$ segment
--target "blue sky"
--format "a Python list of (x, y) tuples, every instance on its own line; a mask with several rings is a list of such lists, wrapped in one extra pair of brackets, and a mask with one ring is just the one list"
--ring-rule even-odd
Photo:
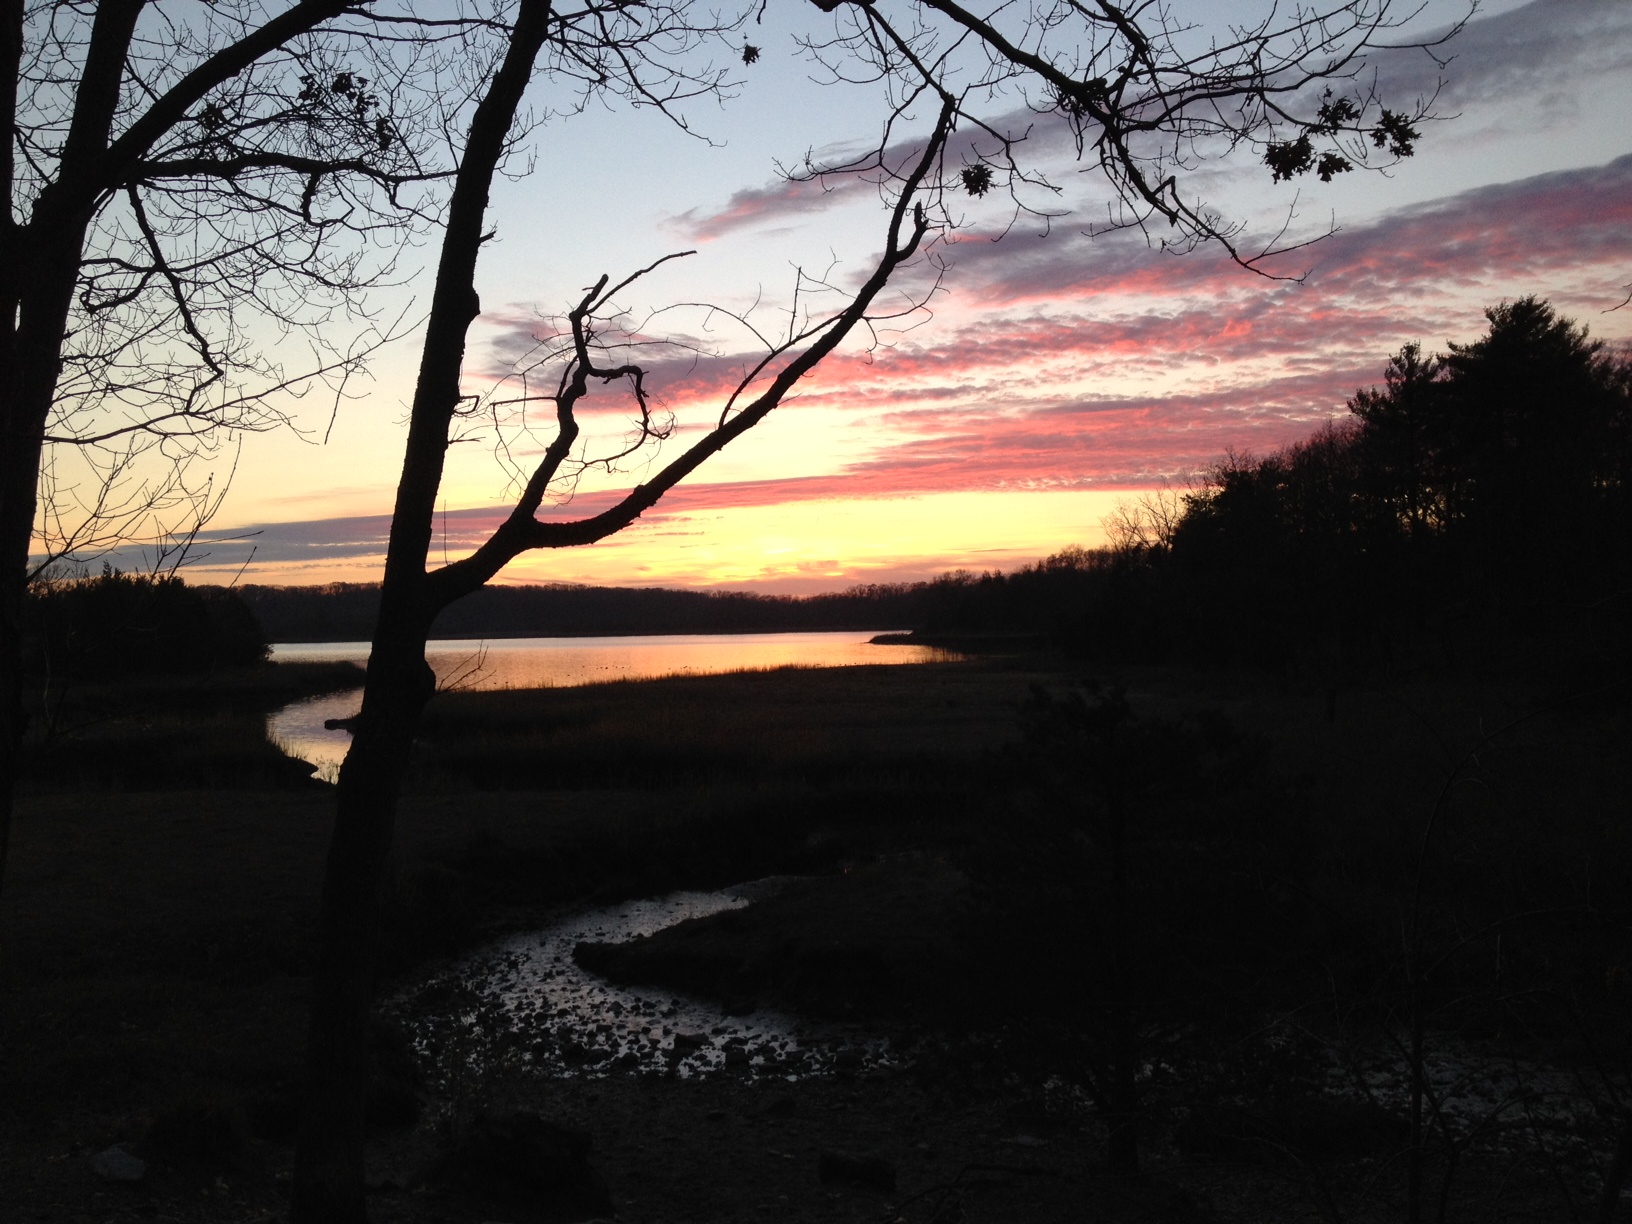
[[(1219, 161), (1192, 183), (1253, 233), (1337, 231), (1281, 266), (1302, 283), (1254, 278), (1207, 249), (1180, 258), (1151, 251), (1137, 235), (1087, 236), (1106, 194), (1100, 181), (1074, 165), (1060, 133), (1036, 128), (1030, 148), (1060, 192), (1034, 198), (1062, 215), (1013, 224), (999, 203), (971, 201), (934, 311), (874, 352), (844, 352), (772, 418), (629, 532), (593, 548), (526, 557), (503, 580), (718, 586), (801, 592), (930, 575), (955, 566), (1010, 566), (1073, 543), (1094, 544), (1115, 501), (1164, 481), (1182, 484), (1227, 449), (1265, 451), (1332, 415), (1407, 340), (1435, 346), (1479, 333), (1482, 307), (1523, 294), (1542, 294), (1613, 342), (1632, 336), (1632, 309), (1612, 311), (1632, 277), (1632, 3), (1596, 0), (1486, 5), (1450, 47), (1443, 71), (1417, 51), (1376, 62), (1385, 95), (1406, 100), (1444, 86), (1416, 157), (1389, 172), (1276, 185), (1253, 158)], [(699, 251), (653, 276), (630, 306), (705, 300), (743, 309), (758, 301), (766, 319), (786, 302), (796, 265), (851, 275), (878, 243), (877, 193), (787, 185), (776, 166), (872, 139), (879, 109), (874, 92), (811, 82), (780, 7), (748, 36), (764, 50), (729, 101), (695, 107), (687, 135), (653, 112), (601, 107), (540, 126), (528, 146), (532, 168), (497, 189), (467, 372), (474, 392), (510, 375), (548, 320), (603, 271), (618, 276), (675, 249)], [(248, 437), (196, 580), (231, 579), (264, 582), (364, 580), (377, 576), (416, 355), (410, 339), (385, 352), (329, 425), (329, 404), (307, 406), (294, 429)], [(658, 361), (659, 394), (678, 419), (677, 446), (715, 410), (722, 381), (748, 351), (742, 336), (679, 311), (650, 322), (711, 343), (712, 358)], [(450, 460), (443, 544), (451, 555), (472, 545), (508, 491), (490, 432), (476, 427)], [(639, 464), (585, 478), (570, 514), (641, 478)], [(423, 297), (427, 286), (412, 281), (381, 302), (387, 314)], [(1204, 23), (1256, 6), (1192, 5)], [(1427, 26), (1460, 10), (1442, 4), (1424, 15)], [(611, 412), (599, 420), (608, 437), (622, 426)]]

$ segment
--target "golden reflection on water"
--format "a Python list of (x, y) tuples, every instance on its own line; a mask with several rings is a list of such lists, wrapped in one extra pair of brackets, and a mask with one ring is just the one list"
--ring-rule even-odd
[[(521, 638), (486, 641), (434, 640), (427, 644), (426, 656), (442, 689), (478, 690), (565, 687), (684, 674), (711, 674), (792, 666), (821, 667), (920, 663), (948, 658), (947, 652), (924, 646), (874, 646), (868, 641), (880, 631), (563, 638)], [(312, 763), (318, 776), (332, 782), (351, 740), (344, 730), (325, 730), (324, 720), (350, 718), (360, 707), (361, 689), (296, 702), (268, 716), (267, 736), (289, 755)], [(278, 662), (353, 662), (366, 666), (369, 643), (275, 643), (271, 657)]]

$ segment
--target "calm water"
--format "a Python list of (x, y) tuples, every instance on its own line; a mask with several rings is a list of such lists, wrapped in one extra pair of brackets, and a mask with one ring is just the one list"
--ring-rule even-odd
[[(789, 666), (834, 667), (873, 664), (910, 664), (950, 658), (946, 652), (923, 646), (874, 646), (867, 640), (880, 631), (857, 632), (497, 639), (492, 641), (432, 640), (425, 653), (443, 690), (569, 687), (625, 679), (642, 679), (681, 674), (711, 674)], [(268, 716), (267, 734), (288, 754), (313, 764), (319, 776), (332, 781), (351, 741), (346, 731), (324, 729), (325, 720), (353, 717), (360, 705), (361, 689), (294, 703)], [(369, 643), (275, 643), (271, 657), (279, 662), (346, 661), (367, 665)]]

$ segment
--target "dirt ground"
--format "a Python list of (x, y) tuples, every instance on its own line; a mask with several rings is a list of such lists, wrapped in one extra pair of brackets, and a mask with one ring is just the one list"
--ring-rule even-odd
[[(326, 829), (325, 796), (174, 793), (120, 796), (91, 804), (76, 796), (39, 796), (24, 806), (4, 919), (7, 977), (0, 1020), (4, 1104), (0, 1111), (0, 1216), (11, 1221), (261, 1221), (281, 1218), (293, 1151), (287, 1142), (257, 1138), (257, 1104), (288, 1090), (296, 1074), (307, 988), (300, 970), (302, 927), (314, 904)], [(684, 1080), (621, 1075), (553, 1080), (521, 1076), (484, 1084), (460, 1109), (530, 1110), (587, 1134), (619, 1220), (927, 1221), (1209, 1220), (1215, 1203), (1250, 1198), (1260, 1219), (1307, 1219), (1301, 1187), (1280, 1174), (1205, 1169), (1170, 1152), (1151, 1161), (1142, 1183), (1107, 1176), (1100, 1162), (1102, 1134), (1081, 1103), (985, 1067), (979, 1047), (948, 1049), (901, 1073), (832, 1074), (793, 1082), (736, 1071)], [(418, 1126), (377, 1135), (370, 1147), (371, 1213), (379, 1222), (570, 1218), (555, 1213), (492, 1215), (493, 1206), (425, 1189), (450, 1105), (433, 1103)], [(220, 1100), (243, 1106), (252, 1122), (247, 1143), (215, 1166), (166, 1168), (156, 1162), (141, 1184), (108, 1183), (92, 1171), (94, 1155), (117, 1143), (143, 1153), (157, 1118), (179, 1106)], [(571, 801), (509, 794), (475, 817), (467, 805), (436, 801), (410, 805), (402, 823), (405, 846), (458, 842), (460, 818), (512, 835), (582, 818), (581, 806), (639, 808), (643, 796), (599, 796)], [(882, 912), (894, 894), (873, 887), (867, 906), (836, 911), (832, 893), (812, 897), (814, 939), (841, 917), (851, 939), (867, 921), (898, 922), (891, 935), (922, 939), (925, 895), (899, 894), (913, 914)], [(846, 1152), (886, 1160), (897, 1173), (894, 1191), (820, 1179), (821, 1152)], [(893, 886), (923, 873), (891, 876)]]
[[(370, 1213), (377, 1221), (559, 1221), (610, 1216), (632, 1222), (767, 1220), (942, 1224), (964, 1221), (1366, 1221), (1398, 1218), (1399, 1161), (1369, 1139), (1317, 1158), (1270, 1133), (1230, 1146), (1195, 1141), (1199, 1062), (1165, 1055), (1151, 1063), (1141, 1177), (1106, 1172), (1103, 1125), (1082, 1091), (1048, 1069), (1058, 1052), (1024, 1022), (1042, 1001), (1016, 994), (1010, 1023), (969, 1001), (991, 974), (1055, 963), (1072, 949), (961, 942), (959, 918), (981, 900), (982, 826), (1018, 818), (973, 785), (972, 761), (1015, 740), (1016, 711), (1045, 671), (922, 669), (917, 677), (799, 674), (612, 687), (543, 710), (611, 761), (653, 724), (671, 728), (686, 753), (714, 752), (697, 720), (724, 692), (734, 710), (707, 777), (675, 772), (659, 752), (633, 778), (551, 789), (488, 790), (430, 768), (403, 807), (388, 914), (385, 989), (400, 989), (500, 933), (540, 924), (569, 906), (786, 873), (808, 879), (746, 922), (699, 924), (608, 962), (609, 974), (731, 998), (863, 1017), (907, 1051), (893, 1070), (847, 1069), (792, 1081), (741, 1067), (690, 1079), (616, 1072), (553, 1079), (515, 1070), (466, 1086), (455, 1099), (410, 1082), (369, 1140)], [(64, 780), (23, 797), (0, 912), (0, 1221), (272, 1221), (284, 1215), (316, 899), (331, 813), (323, 787), (133, 789)], [(1214, 681), (1208, 692), (1151, 682), (1141, 700), (1164, 712), (1201, 699), (1272, 735), (1271, 782), (1256, 782), (1241, 802), (1386, 806), (1433, 783), (1437, 745), (1412, 740), (1394, 697), (1348, 700), (1327, 724), (1323, 696)], [(495, 1203), (438, 1179), (438, 1161), (476, 1119), (521, 1111), (587, 1136), (607, 1200), (593, 1213), (559, 1202)], [(1568, 1198), (1590, 1213), (1591, 1176), (1544, 1160), (1468, 1152), (1448, 1219), (1555, 1220)], [(1625, 713), (1615, 712), (1528, 749), (1541, 769), (1584, 771), (1625, 738)], [(1254, 996), (1207, 996), (1205, 1020), (1233, 1035), (1276, 1013), (1281, 978)], [(540, 716), (533, 694), (479, 707), (494, 743)], [(146, 1177), (128, 1184), (97, 1175), (94, 1158), (115, 1144), (148, 1159)], [(1624, 767), (1567, 799), (1608, 811), (1626, 794)], [(428, 760), (468, 759), (454, 717), (438, 715)], [(1217, 873), (1206, 845), (1163, 843), (1195, 881)], [(849, 948), (836, 962), (884, 967), (861, 984), (834, 979), (824, 943)], [(740, 750), (755, 701), (774, 711), (760, 747)], [(1280, 1070), (1249, 1071), (1244, 1103), (1278, 1089)], [(872, 722), (865, 736), (845, 731), (861, 708)]]

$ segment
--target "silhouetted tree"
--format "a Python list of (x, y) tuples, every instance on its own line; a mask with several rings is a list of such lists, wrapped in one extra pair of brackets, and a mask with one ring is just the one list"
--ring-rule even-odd
[[(536, 515), (553, 486), (583, 471), (577, 412), (592, 387), (625, 389), (633, 420), (632, 440), (608, 464), (668, 435), (650, 408), (647, 374), (617, 331), (617, 295), (667, 261), (662, 259), (615, 283), (604, 275), (573, 306), (547, 363), (556, 431), (535, 466), (514, 473), (520, 492), (506, 521), (472, 554), (433, 571), (426, 568), (443, 463), (463, 398), (461, 376), (467, 329), (479, 310), (473, 284), (490, 182), (508, 146), (517, 107), (542, 51), (595, 67), (597, 85), (626, 80), (654, 31), (681, 43), (702, 24), (689, 7), (617, 4), (595, 11), (616, 30), (558, 43), (557, 19), (544, 0), (521, 0), (507, 29), (509, 42), (470, 120), (451, 197), (393, 517), (363, 705), (337, 789), (337, 816), (324, 882), (303, 1124), (292, 1207), (298, 1222), (363, 1219), (362, 1138), (366, 1041), (379, 889), (389, 852), (397, 798), (419, 714), (434, 689), (423, 646), (439, 610), (477, 589), (525, 550), (592, 544), (626, 527), (722, 448), (764, 420), (794, 386), (850, 335), (919, 308), (936, 287), (936, 272), (901, 304), (880, 305), (891, 279), (950, 221), (943, 204), (949, 191), (983, 195), (1005, 175), (1018, 203), (1029, 177), (1016, 158), (1025, 132), (984, 119), (973, 104), (1012, 89), (1040, 98), (1037, 108), (1064, 118), (1125, 205), (1117, 224), (1164, 222), (1179, 248), (1219, 242), (1241, 263), (1256, 267), (1265, 256), (1240, 247), (1240, 229), (1180, 190), (1179, 177), (1221, 137), (1259, 147), (1277, 179), (1313, 169), (1325, 178), (1377, 154), (1386, 160), (1410, 155), (1420, 112), (1396, 113), (1356, 86), (1367, 49), (1398, 25), (1386, 4), (1357, 0), (1224, 39), (1196, 55), (1186, 29), (1158, 9), (1038, 6), (984, 17), (945, 0), (915, 0), (893, 15), (874, 3), (816, 0), (837, 21), (835, 32), (803, 42), (806, 52), (847, 80), (870, 76), (889, 85), (882, 139), (862, 158), (807, 168), (810, 176), (866, 172), (885, 190), (888, 217), (882, 252), (835, 311), (797, 317), (725, 398), (712, 428), (609, 509), (578, 521), (541, 521)], [(950, 165), (947, 142), (961, 125), (973, 139), (965, 166)], [(928, 132), (900, 141), (922, 107), (935, 118)], [(800, 293), (831, 288), (801, 275)]]
[(1538, 299), (1526, 298), (1488, 310), (1486, 335), (1437, 355), (1408, 344), (1387, 363), (1382, 386), (1357, 391), (1349, 414), (1264, 457), (1229, 452), (1189, 492), (1122, 506), (1106, 523), (1111, 546), (1098, 552), (1074, 548), (1008, 574), (951, 573), (922, 588), (918, 625), (941, 632), (1031, 630), (1098, 661), (1250, 662), (1324, 683), (1329, 697), (1360, 669), (1419, 665), (1435, 654), (1453, 663), (1462, 650), (1505, 649), (1568, 621), (1592, 631), (1579, 640), (1621, 658), (1632, 601), (1632, 363)]
[[(1142, 1128), (1141, 1071), (1151, 1059), (1147, 1032), (1162, 1023), (1180, 1023), (1197, 1002), (1195, 966), (1213, 961), (1215, 945), (1240, 941), (1244, 932), (1230, 930), (1228, 845), (1235, 835), (1227, 816), (1258, 768), (1263, 746), (1240, 735), (1217, 711), (1201, 711), (1173, 720), (1139, 716), (1122, 686), (1092, 683), (1057, 694), (1037, 689), (1021, 708), (1020, 789), (1040, 801), (1037, 821), (1000, 829), (1005, 841), (1029, 841), (1046, 858), (999, 882), (1001, 890), (1025, 894), (1045, 886), (1051, 876), (1067, 878), (1078, 914), (1054, 914), (1029, 938), (1053, 945), (1065, 933), (1069, 951), (1053, 968), (1080, 985), (1066, 1005), (1089, 1014), (1087, 1087), (1107, 1125), (1107, 1165), (1121, 1176), (1139, 1173)], [(985, 863), (972, 865), (977, 877), (994, 869)]]
[[(411, 9), (349, 0), (297, 0), (271, 13), (254, 0), (225, 0), (200, 6), (169, 0), (113, 0), (93, 5), (7, 2), (0, 20), (6, 195), (0, 226), (0, 683), (0, 881), (4, 867), (23, 728), (20, 625), (26, 584), (49, 560), (105, 546), (133, 532), (161, 533), (171, 512), (195, 523), (220, 501), (221, 481), (193, 470), (189, 458), (210, 456), (235, 431), (264, 428), (280, 419), (275, 397), (325, 386), (336, 390), (372, 344), (366, 323), (352, 340), (336, 339), (336, 324), (391, 261), (393, 238), (422, 215), (411, 186), (437, 176), (440, 117), (461, 107), (458, 74), (485, 26), (477, 13), (425, 22)], [(277, 332), (299, 335), (311, 352), (292, 370), (261, 341)], [(30, 564), (35, 541), (46, 557)]]
[(1624, 363), (1543, 301), (1527, 298), (1489, 310), (1486, 336), (1437, 356), (1409, 344), (1389, 362), (1383, 387), (1360, 391), (1350, 402), (1351, 418), (1262, 459), (1229, 455), (1190, 498), (1174, 534), (1172, 576), (1191, 596), (1208, 595), (1208, 613), (1180, 632), (1206, 657), (1252, 656), (1290, 668), (1298, 639), (1330, 632), (1348, 659), (1385, 656), (1389, 633), (1432, 622), (1499, 633), (1538, 628), (1583, 608), (1624, 598), (1628, 574), (1628, 470), (1632, 444)]

